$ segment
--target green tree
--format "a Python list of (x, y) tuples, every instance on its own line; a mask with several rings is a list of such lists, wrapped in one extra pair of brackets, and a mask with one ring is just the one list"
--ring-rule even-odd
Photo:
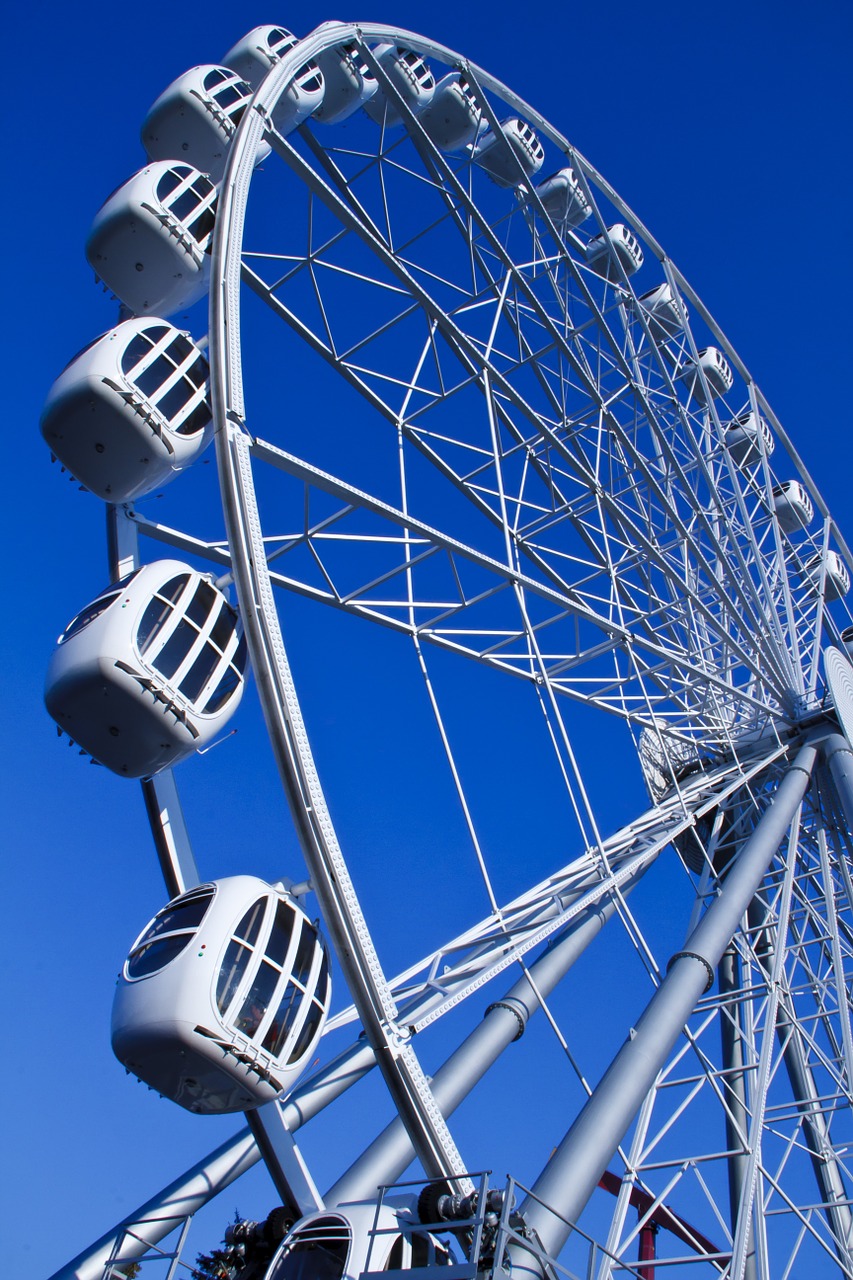
[[(209, 1254), (198, 1254), (196, 1258), (196, 1265), (193, 1274), (194, 1280), (234, 1280), (240, 1269), (239, 1260), (233, 1249), (226, 1247), (212, 1250)], [(235, 1208), (234, 1223), (241, 1221), (241, 1215)]]

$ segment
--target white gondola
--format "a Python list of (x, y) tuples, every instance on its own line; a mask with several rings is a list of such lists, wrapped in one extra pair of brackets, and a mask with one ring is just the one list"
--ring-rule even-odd
[(806, 529), (812, 522), (814, 515), (813, 503), (805, 487), (798, 480), (791, 480), (774, 486), (772, 494), (774, 512), (781, 528), (789, 533)]
[(591, 207), (586, 195), (572, 167), (565, 167), (534, 188), (545, 210), (560, 230), (570, 229), (578, 226), (591, 214)]
[(235, 876), (200, 886), (173, 900), (154, 917), (132, 948), (119, 977), (112, 1013), (112, 1046), (117, 1057), (137, 1078), (192, 1112), (209, 1114), (248, 1110), (274, 1099), (302, 1073), (321, 1033), (329, 1006), (330, 982), (327, 950), (315, 926), (282, 885), (272, 886), (252, 876)]
[(246, 646), (235, 610), (207, 576), (176, 560), (162, 560), (143, 567), (127, 578), (108, 587), (71, 622), (60, 637), (48, 669), (44, 701), (51, 716), (86, 753), (121, 776), (142, 777), (172, 766), (214, 740), (234, 713), (242, 697), (246, 663)]
[(617, 223), (608, 227), (605, 232), (593, 238), (586, 247), (586, 260), (592, 271), (608, 281), (615, 282), (621, 279), (619, 263), (626, 276), (630, 276), (642, 266), (644, 258), (641, 246), (631, 230), (623, 224)]
[(354, 43), (330, 48), (318, 55), (317, 61), (324, 79), (324, 94), (322, 104), (314, 111), (314, 118), (325, 124), (335, 124), (343, 121), (368, 102), (377, 91), (378, 83)]
[(473, 160), (499, 187), (515, 187), (524, 179), (530, 179), (538, 172), (544, 161), (544, 149), (540, 140), (530, 125), (514, 116), (501, 122), (501, 133), (497, 134), (489, 130), (481, 136), (474, 148), (472, 155)]
[(850, 581), (848, 568), (839, 554), (831, 549), (823, 553), (818, 553), (810, 558), (804, 566), (804, 577), (816, 594), (820, 593), (822, 581), (824, 600), (833, 601), (844, 598), (849, 593)]
[(212, 423), (208, 395), (208, 365), (205, 357), (186, 334), (162, 319), (137, 318), (125, 321), (87, 346), (70, 362), (50, 390), (41, 418), (41, 433), (54, 454), (79, 482), (105, 501), (125, 504), (167, 483), (196, 460), (212, 439)]
[(657, 341), (665, 341), (674, 337), (682, 331), (687, 313), (686, 303), (675, 292), (669, 283), (666, 282), (641, 295), (638, 301), (649, 327), (652, 337)]
[[(223, 175), (230, 143), (254, 92), (249, 84), (228, 67), (204, 65), (189, 70), (175, 80), (157, 99), (147, 113), (141, 129), (142, 143), (151, 160), (184, 159), (217, 182)], [(270, 154), (269, 144), (261, 142), (256, 155), (256, 164)]]
[[(430, 105), (435, 89), (435, 78), (421, 55), (410, 49), (390, 43), (385, 43), (376, 47), (373, 54), (396, 90), (413, 113), (418, 114)], [(402, 118), (396, 106), (389, 101), (380, 84), (376, 92), (364, 105), (365, 112), (376, 123), (391, 127), (401, 124)]]
[[(255, 28), (230, 49), (222, 60), (222, 65), (233, 70), (255, 90), (268, 73), (298, 42), (297, 37), (284, 28), (263, 24)], [(273, 112), (273, 121), (278, 131), (284, 135), (295, 129), (317, 110), (322, 103), (324, 92), (323, 76), (316, 61), (310, 61), (299, 70), (279, 99)]]
[(431, 102), (420, 117), (420, 123), (435, 146), (442, 151), (452, 152), (460, 150), (474, 143), (483, 126), (482, 110), (476, 103), (473, 90), (462, 72), (451, 72), (437, 83)]
[[(676, 376), (686, 384), (692, 397), (700, 404), (706, 404), (705, 384), (711, 399), (727, 394), (733, 384), (733, 374), (726, 357), (714, 346), (701, 350), (698, 354), (698, 364), (691, 360), (684, 364)], [(699, 374), (699, 368), (704, 375), (705, 386)]]
[(725, 443), (735, 465), (743, 468), (754, 467), (760, 462), (762, 454), (762, 445), (765, 456), (771, 456), (776, 443), (766, 420), (752, 411), (740, 415), (727, 425), (724, 432)]
[(154, 163), (134, 175), (109, 197), (96, 216), (85, 247), (87, 260), (106, 285), (135, 315), (167, 315), (191, 305), (209, 291), (210, 251), (216, 208), (216, 188), (209, 178), (191, 166), (173, 160)]
[(426, 1267), (443, 1269), (428, 1275), (440, 1275), (454, 1260), (442, 1242), (422, 1228), (411, 1195), (385, 1199), (378, 1208), (375, 1201), (347, 1203), (336, 1207), (334, 1212), (323, 1211), (305, 1215), (284, 1238), (266, 1272), (263, 1280), (294, 1280), (298, 1277), (320, 1277), (324, 1280), (358, 1280), (362, 1275), (413, 1269), (417, 1276)]

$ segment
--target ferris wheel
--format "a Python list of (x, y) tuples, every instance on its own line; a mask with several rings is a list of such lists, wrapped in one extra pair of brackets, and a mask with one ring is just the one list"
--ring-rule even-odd
[[(853, 938), (853, 681), (848, 548), (793, 445), (742, 361), (654, 237), (567, 138), (483, 69), (423, 36), (376, 24), (327, 23), (301, 41), (276, 26), (254, 29), (215, 66), (193, 68), (158, 97), (141, 129), (150, 162), (105, 202), (89, 236), (89, 261), (122, 305), (118, 323), (76, 356), (51, 389), (41, 429), (58, 459), (109, 507), (111, 582), (63, 631), (48, 676), (47, 705), (62, 731), (113, 772), (140, 779), (170, 900), (131, 947), (115, 1001), (113, 1048), (131, 1072), (193, 1112), (246, 1112), (240, 1132), (57, 1274), (81, 1280), (120, 1273), (261, 1158), (282, 1208), (231, 1232), (230, 1274), (292, 1280), (301, 1269), (332, 1279), (414, 1267), (537, 1274), (730, 1276), (853, 1275), (850, 1147), (853, 1062), (848, 986)], [(251, 672), (308, 875), (268, 884), (247, 865), (211, 867), (192, 849), (172, 768), (222, 739)], [(502, 1113), (479, 1119), (482, 1152), (536, 1111), (552, 1128), (525, 1138), (531, 1169), (506, 1183), (472, 1164), (452, 1116), (506, 1051), (515, 1073)], [(335, 1185), (319, 1190), (298, 1131), (329, 1105), (346, 1109), (376, 1067), (396, 1117), (367, 1144), (345, 1148)], [(397, 852), (379, 867), (328, 780), (373, 778), (368, 821), (386, 813)], [(350, 765), (315, 763), (312, 709), (338, 703)], [(393, 968), (384, 959), (379, 889), (422, 945)], [(307, 624), (328, 665), (306, 690), (288, 636)], [(541, 1100), (538, 1023), (562, 1054), (566, 1081)], [(611, 818), (632, 769), (648, 797), (629, 820)], [(174, 315), (209, 296), (208, 335), (185, 333)], [(215, 447), (220, 499), (195, 482), (195, 463)], [(370, 669), (378, 688), (351, 708), (347, 672)], [(332, 1006), (330, 973), (350, 994)], [(147, 498), (173, 480), (155, 514)], [(582, 1005), (607, 990), (606, 1013)], [(335, 1055), (312, 1069), (327, 1036)]]

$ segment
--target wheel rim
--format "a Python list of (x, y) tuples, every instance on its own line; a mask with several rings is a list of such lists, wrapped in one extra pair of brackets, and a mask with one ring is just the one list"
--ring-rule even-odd
[[(419, 476), (413, 464), (411, 483), (404, 467), (403, 492), (391, 503), (388, 492), (370, 495), (374, 502), (358, 497), (357, 487), (309, 469), (303, 461), (275, 453), (274, 447), (254, 443), (255, 463), (271, 460), (278, 469), (325, 496), (354, 507), (355, 516), (374, 518), (376, 528), (396, 530), (397, 542), (393, 579), (406, 584), (408, 592), (393, 597), (380, 621), (401, 631), (416, 631), (420, 658), (427, 640), (444, 649), (463, 647), (460, 637), (478, 629), (477, 606), (472, 604), (451, 637), (410, 624), (413, 617), (422, 617), (427, 604), (434, 609), (431, 580), (419, 595), (411, 586), (421, 570), (412, 542), (430, 553), (423, 557), (427, 564), (441, 555), (449, 559), (454, 573), (475, 571), (493, 586), (468, 591), (472, 599), (489, 590), (488, 599), (510, 600), (518, 617), (510, 628), (502, 612), (492, 626), (503, 645), (498, 660), (493, 657), (494, 643), (482, 646), (477, 655), (487, 667), (500, 665), (535, 687), (551, 716), (550, 731), (557, 742), (563, 772), (573, 779), (580, 832), (593, 847), (601, 837), (594, 807), (586, 794), (580, 770), (575, 773), (574, 747), (556, 706), (561, 696), (597, 706), (629, 722), (639, 740), (640, 755), (648, 785), (657, 796), (677, 788), (694, 766), (721, 767), (733, 758), (742, 762), (776, 753), (804, 712), (819, 711), (819, 648), (824, 631), (836, 638), (836, 623), (822, 605), (819, 595), (809, 590), (803, 566), (809, 561), (801, 543), (784, 543), (766, 516), (771, 477), (767, 458), (762, 454), (759, 483), (752, 475), (743, 483), (722, 454), (720, 437), (728, 418), (698, 413), (681, 399), (672, 411), (669, 440), (663, 425), (657, 436), (670, 463), (657, 478), (641, 450), (631, 451), (630, 431), (613, 406), (618, 402), (609, 395), (606, 413), (599, 404), (595, 423), (591, 406), (572, 416), (572, 424), (584, 438), (574, 462), (567, 446), (568, 426), (541, 432), (533, 444), (520, 426), (547, 416), (521, 394), (529, 376), (527, 353), (536, 349), (521, 324), (544, 331), (552, 349), (568, 361), (571, 345), (557, 343), (548, 325), (555, 315), (537, 311), (537, 290), (521, 274), (506, 277), (527, 299), (524, 307), (516, 305), (510, 326), (526, 357), (501, 369), (498, 359), (484, 359), (485, 339), (473, 326), (467, 332), (441, 308), (428, 303), (422, 286), (413, 295), (446, 343), (453, 337), (457, 361), (460, 353), (478, 370), (480, 400), (485, 399), (485, 415), (481, 415), (478, 436), (445, 439), (439, 429), (422, 428), (414, 419), (425, 420), (429, 414), (413, 412), (411, 422), (385, 402), (385, 416), (398, 419), (397, 430), (389, 435), (391, 460), (398, 450), (409, 446), (421, 459), (428, 447), (437, 457), (446, 482), (453, 455), (493, 455), (489, 470), (457, 468), (451, 482), (455, 492), (461, 492), (475, 511), (479, 528), (488, 529), (488, 552), (477, 552), (472, 540), (458, 534), (467, 528), (468, 509), (453, 530), (436, 529), (414, 506), (413, 497)], [(243, 393), (238, 380), (235, 311), (226, 308), (235, 304), (235, 260), (239, 268), (239, 235), (220, 233), (217, 278), (221, 285), (214, 298), (213, 349), (214, 376), (217, 380), (220, 455), (224, 457), (226, 440), (241, 434), (232, 421), (243, 414)], [(558, 494), (556, 482), (542, 480), (542, 472), (567, 476), (578, 487), (583, 476), (588, 487), (583, 501), (562, 522), (562, 536), (585, 534), (585, 557), (577, 549), (563, 550), (557, 538), (543, 550), (533, 540), (507, 536), (514, 524), (510, 511), (531, 513), (543, 507), (542, 493)], [(628, 532), (638, 532), (638, 511), (657, 500), (662, 504), (675, 480), (685, 487), (671, 502), (667, 519), (658, 526), (650, 519), (641, 545), (650, 563), (656, 561), (660, 576), (653, 604), (637, 609), (636, 597), (643, 588), (650, 597), (649, 575), (631, 578), (632, 565), (613, 570), (615, 546), (627, 557)], [(604, 677), (595, 669), (600, 653), (590, 656), (575, 685), (566, 673), (578, 659), (577, 649), (567, 644), (543, 651), (537, 637), (562, 624), (590, 627), (608, 661), (622, 661)], [(815, 834), (806, 842), (811, 852), (803, 863), (803, 883), (813, 889), (824, 876), (835, 883), (839, 897), (845, 890), (842, 846), (824, 845), (817, 832), (823, 827), (817, 815), (807, 809), (804, 823)], [(325, 529), (305, 539), (276, 532), (274, 583), (278, 574), (299, 593), (319, 599), (324, 593), (316, 587), (316, 578), (300, 578), (286, 569), (298, 549), (320, 550)], [(371, 566), (373, 574), (343, 592), (332, 574), (325, 546), (323, 568), (328, 575), (327, 596), (337, 591), (336, 605), (356, 613), (379, 612), (380, 605), (366, 594), (367, 585), (380, 581), (384, 590), (392, 579), (390, 565)], [(229, 178), (237, 184), (227, 198), (235, 200), (234, 225), (242, 222), (248, 186), (247, 166), (240, 164), (240, 154), (252, 155), (261, 125), (248, 116), (229, 169)], [(642, 358), (627, 362), (607, 323), (593, 344), (582, 338), (576, 343), (590, 365), (593, 351), (599, 368), (607, 355), (606, 377), (621, 373), (625, 364), (638, 380), (637, 369), (644, 369)], [(678, 589), (692, 591), (696, 618), (680, 630), (669, 621), (658, 632), (644, 624), (648, 615), (674, 607)], [(756, 387), (744, 382), (730, 403), (732, 421), (750, 407), (779, 429)], [(694, 581), (662, 556), (668, 535), (679, 534), (696, 559), (690, 571), (696, 575)], [(604, 306), (630, 331), (637, 323), (627, 314), (632, 304), (613, 300), (614, 288), (603, 287)], [(541, 390), (551, 408), (576, 387), (562, 373)], [(360, 351), (339, 369), (352, 383), (358, 363), (365, 385), (369, 378), (364, 372), (364, 334), (357, 341)], [(663, 267), (669, 283), (686, 297), (691, 311), (700, 305), (668, 262)], [(814, 920), (819, 909), (805, 889), (800, 900), (803, 920)], [(755, 945), (746, 937), (739, 962), (747, 968), (756, 966)], [(629, 936), (634, 934), (641, 958), (645, 948), (644, 936), (628, 911)], [(359, 536), (362, 554), (381, 546), (376, 533)], [(619, 479), (602, 489), (596, 480), (607, 463)], [(827, 516), (822, 536), (846, 552)], [(628, 213), (603, 182), (599, 198), (610, 200), (618, 213)], [(599, 421), (610, 424), (614, 441), (603, 448)], [(498, 220), (527, 226), (522, 208), (513, 208), (511, 217)], [(553, 569), (559, 555), (567, 557), (575, 575)], [(651, 394), (662, 394), (648, 371), (649, 384), (641, 398), (647, 403)], [(650, 372), (659, 356), (650, 341), (645, 351)], [(398, 34), (387, 30), (362, 28), (367, 38)], [(615, 491), (618, 484), (631, 488), (631, 495), (619, 504)], [(566, 279), (579, 277), (578, 288), (585, 282), (583, 275), (565, 263)], [(331, 252), (325, 263), (312, 255), (312, 260), (327, 268), (340, 268)], [(766, 545), (756, 537), (754, 527), (761, 520), (766, 527)], [(375, 384), (389, 374), (380, 365), (369, 374)], [(588, 164), (573, 156), (586, 177), (598, 179)], [(650, 1179), (652, 1169), (633, 1161), (641, 1179)], [(689, 331), (686, 348), (696, 357), (700, 348)], [(482, 87), (496, 94), (499, 90), (494, 82), (478, 75)], [(506, 650), (523, 639), (528, 645), (507, 659)], [(774, 893), (793, 895), (794, 885), (776, 884)], [(682, 645), (683, 651), (676, 660), (666, 653), (667, 646)], [(300, 50), (299, 62), (315, 50), (309, 39)], [(833, 1021), (833, 1011), (826, 1005), (820, 1015), (827, 1026)], [(719, 596), (710, 608), (707, 593), (713, 581)], [(689, 506), (697, 532), (689, 532), (685, 512)], [(340, 531), (352, 517), (349, 512), (334, 521)], [(486, 176), (469, 167), (467, 177), (485, 182)], [(390, 270), (396, 254), (385, 253), (382, 266)], [(435, 411), (455, 397), (443, 394), (433, 407)], [(702, 443), (715, 429), (716, 439), (704, 453)], [(515, 458), (524, 455), (525, 474), (520, 476)], [(465, 300), (470, 309), (481, 300), (478, 292)], [(623, 1222), (627, 1211), (624, 1195), (617, 1211)], [(399, 560), (400, 529), (404, 531), (404, 556)], [(501, 277), (497, 276), (490, 287), (500, 295)], [(646, 486), (641, 497), (635, 478), (639, 474)], [(464, 386), (455, 395), (456, 405), (465, 400)], [(623, 293), (630, 295), (630, 282), (620, 278)], [(694, 453), (691, 458), (684, 445), (692, 436)], [(703, 478), (691, 482), (687, 477), (692, 468)], [(413, 399), (412, 380), (401, 390)], [(435, 47), (421, 41), (423, 51), (435, 54)], [(644, 235), (644, 247), (654, 250), (654, 241)], [(693, 650), (682, 640), (692, 630)], [(545, 133), (552, 145), (559, 136), (551, 130)], [(619, 1240), (612, 1235), (608, 1247), (618, 1250)], [(624, 620), (634, 592), (631, 621)], [(597, 526), (588, 511), (590, 501), (596, 513)], [(827, 901), (823, 915), (838, 909)], [(597, 434), (600, 439), (593, 451), (589, 440)], [(840, 824), (830, 817), (829, 828), (834, 832)], [(356, 29), (340, 28), (339, 39)], [(636, 659), (636, 647), (644, 649), (643, 660)], [(740, 539), (730, 530), (740, 522)], [(703, 505), (698, 490), (701, 484), (707, 500)], [(713, 572), (722, 566), (722, 584)], [(838, 1087), (848, 1089), (850, 1085), (839, 1078)], [(843, 1018), (836, 1033), (843, 1039)], [(287, 69), (278, 78), (284, 88)], [(509, 106), (521, 109), (509, 94)], [(335, 210), (344, 214), (339, 201), (334, 201)], [(515, 489), (505, 483), (512, 473)], [(425, 344), (417, 356), (430, 354)], [(688, 816), (692, 816), (692, 800), (687, 801)], [(626, 457), (634, 460), (633, 470), (626, 465)], [(348, 235), (356, 234), (350, 218)], [(377, 175), (386, 162), (375, 164)], [(577, 576), (583, 564), (587, 576)], [(716, 525), (728, 526), (722, 535)], [(536, 264), (545, 272), (546, 261)], [(377, 273), (374, 288), (382, 283)], [(253, 291), (260, 291), (256, 276)], [(615, 680), (618, 692), (609, 691)], [(744, 366), (736, 365), (740, 378)], [(234, 569), (239, 584), (239, 564)], [(633, 218), (633, 227), (644, 234)], [(417, 282), (407, 266), (413, 285)]]

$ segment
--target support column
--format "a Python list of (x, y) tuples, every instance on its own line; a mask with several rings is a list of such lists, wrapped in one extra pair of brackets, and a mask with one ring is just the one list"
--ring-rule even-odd
[(802, 1132), (810, 1153), (820, 1196), (826, 1207), (825, 1211), (844, 1275), (853, 1275), (853, 1221), (849, 1196), (842, 1177), (837, 1153), (830, 1137), (817, 1088), (789, 994), (784, 992), (780, 999), (777, 1020), (777, 1032), (783, 1052), (784, 1061), (797, 1108), (803, 1118)]
[[(571, 1224), (579, 1217), (644, 1098), (654, 1082), (696, 1004), (713, 981), (715, 969), (758, 888), (805, 793), (817, 755), (815, 746), (805, 745), (782, 778), (775, 797), (729, 871), (722, 890), (685, 943), (684, 950), (672, 957), (665, 977), (636, 1026), (532, 1189), (536, 1198), (528, 1198), (520, 1209), (550, 1255), (557, 1255), (571, 1231)], [(548, 1210), (549, 1204), (562, 1218)], [(529, 1254), (523, 1261), (530, 1267)]]
[(853, 746), (840, 734), (833, 734), (822, 743), (823, 756), (829, 768), (831, 776), (839, 797), (849, 832), (853, 835)]
[(276, 1100), (247, 1114), (247, 1121), (283, 1204), (292, 1214), (294, 1221), (308, 1213), (324, 1209), (324, 1204), (301, 1152), (285, 1119), (283, 1107)]
[(147, 814), (160, 866), (169, 896), (173, 898), (199, 883), (200, 878), (194, 856), (173, 772), (166, 768), (155, 776), (143, 779), (141, 785)]
[[(141, 785), (147, 814), (161, 869), (169, 896), (173, 898), (199, 882), (199, 876), (172, 769), (166, 769), (156, 776), (143, 779)], [(107, 509), (107, 542), (110, 579), (115, 582), (137, 569), (140, 565), (138, 528), (124, 506), (110, 505)]]
[[(612, 897), (605, 902), (594, 905), (573, 920), (569, 926), (529, 968), (536, 990), (524, 975), (502, 998), (491, 1005), (482, 1021), (436, 1073), (431, 1082), (432, 1093), (446, 1118), (450, 1115), (507, 1047), (521, 1036), (529, 1018), (541, 1006), (539, 996), (547, 997), (615, 912), (615, 902)], [(374, 1197), (378, 1186), (391, 1184), (398, 1180), (415, 1156), (413, 1145), (401, 1120), (392, 1121), (325, 1196), (327, 1206)], [(629, 893), (644, 873), (644, 867), (622, 885), (623, 894)]]
[[(731, 1153), (728, 1158), (728, 1174), (731, 1228), (733, 1233), (738, 1216), (747, 1173), (748, 1157), (746, 1150), (749, 1127), (745, 1071), (746, 1067), (740, 1003), (732, 999), (727, 1006), (722, 1007), (719, 1014), (722, 1045), (722, 1063), (725, 1073), (722, 1084), (726, 1108), (725, 1123), (727, 1150)], [(741, 981), (736, 948), (731, 944), (724, 953), (718, 968), (718, 982), (721, 995), (730, 997), (741, 988)], [(754, 1230), (751, 1224), (743, 1280), (758, 1280), (754, 1244)]]
[[(103, 1280), (104, 1270), (117, 1241), (130, 1231), (139, 1239), (127, 1238), (122, 1247), (122, 1261), (126, 1262), (143, 1255), (149, 1247), (164, 1239), (188, 1215), (197, 1211), (259, 1161), (261, 1153), (252, 1133), (244, 1126), (237, 1134), (139, 1208), (54, 1274), (49, 1280)], [(296, 1088), (281, 1108), (283, 1120), (292, 1133), (364, 1076), (374, 1065), (373, 1050), (363, 1041), (358, 1041), (320, 1072)]]
[[(780, 990), (776, 1022), (776, 1031), (795, 1104), (802, 1117), (803, 1138), (811, 1156), (819, 1197), (826, 1206), (826, 1214), (839, 1259), (846, 1274), (853, 1274), (853, 1216), (837, 1155), (830, 1136), (804, 1040), (789, 991), (785, 988)], [(778, 944), (775, 927), (768, 919), (768, 910), (757, 897), (750, 908), (749, 923), (756, 936), (755, 953), (768, 976), (773, 968), (774, 953)]]

